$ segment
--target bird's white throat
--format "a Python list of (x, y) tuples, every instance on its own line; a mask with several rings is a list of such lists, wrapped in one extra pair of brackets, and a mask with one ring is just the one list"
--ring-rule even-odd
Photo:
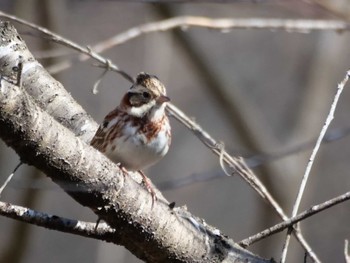
[(147, 113), (149, 119), (154, 121), (155, 120), (161, 119), (164, 113), (166, 103), (164, 103), (160, 105), (156, 105), (156, 104), (155, 100), (151, 100), (150, 102), (139, 107), (130, 107), (127, 111), (130, 115), (141, 118), (145, 116)]

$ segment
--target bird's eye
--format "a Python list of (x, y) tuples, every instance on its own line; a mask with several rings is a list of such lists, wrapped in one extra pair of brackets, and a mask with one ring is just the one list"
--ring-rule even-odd
[(146, 99), (150, 98), (150, 94), (147, 92), (143, 92), (143, 94), (142, 94), (145, 99)]

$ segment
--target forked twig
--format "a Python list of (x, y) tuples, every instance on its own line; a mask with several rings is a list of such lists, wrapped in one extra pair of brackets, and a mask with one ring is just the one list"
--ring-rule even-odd
[(98, 93), (98, 87), (100, 84), (103, 78), (107, 73), (109, 70), (111, 66), (111, 61), (109, 60), (107, 60), (107, 65), (106, 63), (107, 67), (105, 69), (98, 78), (94, 85), (93, 86), (92, 92), (94, 95)]
[[(334, 114), (338, 101), (343, 90), (350, 76), (350, 70), (348, 70), (343, 80), (338, 84), (336, 93), (335, 95), (325, 122), (322, 128), (319, 136), (317, 140), (314, 148), (312, 152), (304, 174), (302, 179), (298, 193), (294, 204), (292, 213), (292, 217), (296, 216), (298, 209), (300, 205), (303, 194), (305, 190), (306, 184), (308, 180), (314, 161), (319, 149), (323, 139), (330, 124), (334, 118)], [(281, 262), (283, 263), (285, 262), (289, 244), (290, 237), (290, 233), (287, 233), (286, 239), (284, 247), (282, 251)]]
[(320, 204), (313, 206), (299, 214), (285, 221), (275, 225), (256, 234), (238, 242), (241, 246), (246, 247), (276, 233), (280, 232), (307, 218), (311, 216), (348, 200), (350, 200), (350, 192), (345, 193), (345, 194), (338, 196)]

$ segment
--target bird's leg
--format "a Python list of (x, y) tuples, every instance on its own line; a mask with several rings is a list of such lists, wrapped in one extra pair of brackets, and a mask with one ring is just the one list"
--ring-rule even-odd
[[(144, 183), (149, 193), (151, 194), (152, 198), (152, 209), (154, 204), (157, 199), (156, 193), (155, 192), (153, 188), (149, 178), (142, 172), (144, 171), (139, 170), (138, 171), (141, 175), (143, 179), (143, 183)], [(118, 163), (119, 168), (121, 169), (124, 177), (128, 175), (128, 170), (120, 163)]]
[(143, 181), (149, 193), (151, 194), (152, 198), (152, 209), (154, 204), (154, 203), (157, 199), (156, 193), (153, 188), (149, 178), (142, 172), (144, 171), (139, 170), (138, 171), (141, 175), (143, 177)]
[(118, 166), (122, 171), (124, 177), (128, 175), (128, 171), (124, 166), (123, 167), (121, 163), (116, 164), (118, 165)]

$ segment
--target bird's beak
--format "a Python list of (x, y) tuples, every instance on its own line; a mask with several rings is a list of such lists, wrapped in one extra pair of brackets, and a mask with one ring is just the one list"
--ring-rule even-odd
[(156, 100), (158, 104), (162, 104), (162, 103), (170, 101), (170, 98), (166, 96), (162, 95)]

